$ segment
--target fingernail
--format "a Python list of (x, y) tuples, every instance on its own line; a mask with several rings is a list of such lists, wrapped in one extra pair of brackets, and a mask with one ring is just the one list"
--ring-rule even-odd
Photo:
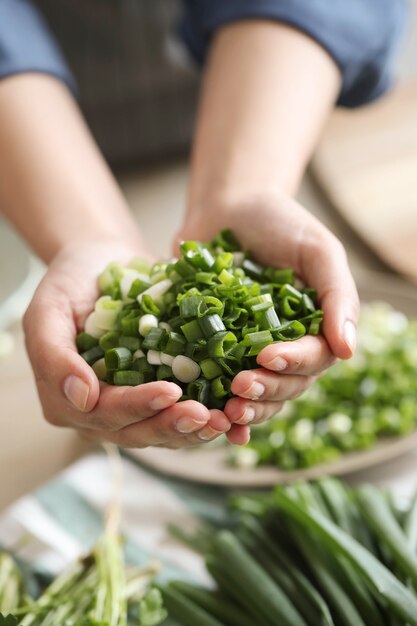
[(272, 370), (277, 371), (282, 371), (288, 367), (288, 363), (284, 358), (280, 356), (276, 356), (270, 361), (266, 363), (265, 362), (265, 367)]
[(234, 423), (241, 424), (239, 425), (244, 425), (249, 423), (253, 421), (256, 413), (254, 408), (252, 406), (248, 406), (245, 411), (242, 417), (235, 421)]
[(220, 432), (212, 428), (211, 426), (207, 425), (199, 431), (197, 435), (199, 439), (203, 440), (204, 441), (208, 441), (215, 438), (221, 434)]
[(251, 400), (256, 400), (260, 398), (265, 392), (265, 387), (262, 383), (255, 381), (250, 386), (245, 392), (245, 396), (249, 396)]
[(63, 389), (64, 393), (67, 398), (73, 405), (77, 409), (81, 411), (85, 411), (87, 405), (89, 393), (89, 385), (80, 378), (73, 375), (69, 375), (65, 380)]
[(192, 418), (186, 416), (178, 419), (175, 425), (177, 431), (183, 434), (191, 433), (199, 429), (206, 424), (207, 420), (198, 421)]
[(174, 396), (161, 395), (154, 398), (149, 402), (149, 405), (152, 410), (159, 411), (167, 408), (171, 406), (177, 402)]
[(345, 341), (353, 353), (354, 349), (355, 351), (357, 338), (356, 328), (354, 324), (351, 320), (347, 320), (344, 325), (344, 335)]

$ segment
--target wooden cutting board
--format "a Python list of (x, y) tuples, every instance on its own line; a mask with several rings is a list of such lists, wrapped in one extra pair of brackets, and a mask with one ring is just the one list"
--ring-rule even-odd
[(336, 110), (332, 116), (325, 131), (320, 145), (312, 161), (312, 173), (334, 207), (349, 224), (378, 255), (395, 270), (417, 282), (417, 82), (397, 86), (389, 95), (377, 102), (355, 110)]

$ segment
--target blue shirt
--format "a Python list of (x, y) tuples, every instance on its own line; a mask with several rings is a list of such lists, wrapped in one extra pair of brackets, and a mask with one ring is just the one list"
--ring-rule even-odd
[[(235, 21), (262, 18), (283, 22), (303, 31), (322, 45), (334, 59), (341, 71), (342, 83), (338, 103), (344, 106), (354, 107), (375, 99), (387, 90), (391, 80), (394, 58), (405, 23), (407, 11), (406, 0), (184, 0), (185, 12), (180, 27), (180, 33), (194, 59), (199, 63), (203, 63), (213, 33), (221, 26)], [(75, 82), (54, 39), (40, 13), (29, 0), (0, 0), (0, 78), (23, 72), (41, 72), (50, 74), (65, 82), (71, 89), (75, 89)]]

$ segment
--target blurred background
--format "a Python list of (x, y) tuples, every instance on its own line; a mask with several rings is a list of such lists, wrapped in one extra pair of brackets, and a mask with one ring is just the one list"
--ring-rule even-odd
[[(116, 3), (99, 0), (38, 0), (78, 82), (80, 104), (99, 144), (117, 176), (143, 232), (157, 256), (168, 256), (171, 238), (177, 228), (184, 205), (187, 176), (187, 159), (193, 127), (199, 82), (199, 75), (176, 37), (181, 5), (177, 0), (123, 0), (130, 11), (117, 10)], [(338, 110), (334, 113), (299, 192), (299, 200), (334, 231), (346, 245), (354, 272), (359, 279), (368, 270), (402, 275), (405, 289), (416, 289), (412, 284), (417, 278), (417, 184), (417, 0), (413, 0), (408, 32), (399, 63), (397, 84), (391, 94), (379, 102), (355, 111)], [(19, 319), (44, 268), (33, 258), (23, 243), (0, 218), (0, 399), (0, 507), (41, 482), (75, 458), (85, 450), (74, 433), (55, 429), (44, 423), (30, 369), (24, 350)]]

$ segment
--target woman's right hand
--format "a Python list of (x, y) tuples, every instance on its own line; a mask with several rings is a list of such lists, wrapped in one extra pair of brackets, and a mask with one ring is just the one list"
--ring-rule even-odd
[[(24, 318), (24, 328), (27, 348), (45, 418), (53, 425), (76, 428), (85, 439), (97, 442), (108, 441), (124, 447), (139, 448), (154, 446), (177, 448), (192, 446), (213, 439), (230, 430), (230, 422), (221, 411), (208, 409), (196, 401), (177, 402), (182, 394), (181, 388), (173, 382), (159, 381), (133, 387), (117, 387), (100, 383), (92, 369), (78, 353), (75, 344), (76, 334), (82, 329), (85, 318), (93, 308), (97, 295), (96, 281), (98, 275), (107, 263), (113, 260), (126, 262), (134, 256), (143, 256), (143, 252), (117, 240), (97, 242), (68, 247), (57, 254), (36, 292)], [(246, 440), (245, 431), (237, 430), (234, 436), (236, 444)]]

